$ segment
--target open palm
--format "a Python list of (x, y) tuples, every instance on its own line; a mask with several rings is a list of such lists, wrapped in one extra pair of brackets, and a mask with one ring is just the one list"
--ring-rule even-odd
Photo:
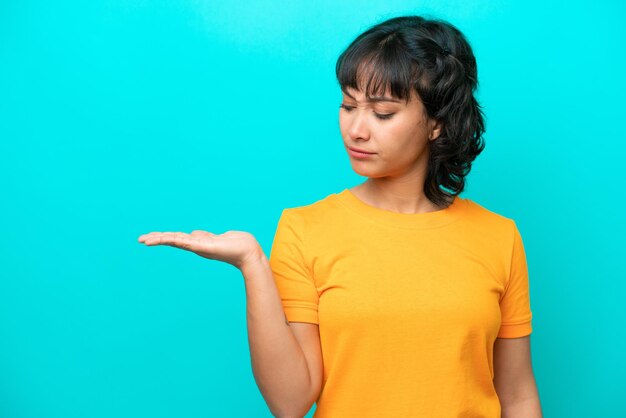
[(249, 259), (258, 254), (260, 250), (260, 246), (253, 235), (244, 231), (228, 231), (222, 234), (215, 234), (210, 232), (199, 230), (194, 230), (190, 234), (179, 232), (152, 232), (140, 236), (137, 240), (148, 246), (165, 245), (182, 249), (193, 252), (200, 256), (221, 261), (226, 262), (239, 268)]

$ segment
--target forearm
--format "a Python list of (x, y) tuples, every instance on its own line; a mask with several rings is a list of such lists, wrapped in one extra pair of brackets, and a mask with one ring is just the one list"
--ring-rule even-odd
[(539, 397), (537, 396), (507, 404), (503, 404), (501, 409), (501, 418), (543, 418)]
[(260, 251), (259, 256), (240, 268), (245, 280), (247, 303), (247, 317), (248, 337), (253, 373), (258, 386), (273, 415), (283, 418), (296, 417), (305, 408), (311, 394), (310, 376), (305, 356), (291, 329), (284, 313), (281, 300), (266, 256)]

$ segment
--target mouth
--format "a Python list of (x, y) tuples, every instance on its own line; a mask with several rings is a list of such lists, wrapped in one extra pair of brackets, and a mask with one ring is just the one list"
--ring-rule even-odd
[(368, 152), (361, 150), (349, 147), (348, 148), (348, 152), (351, 157), (360, 159), (364, 159), (371, 158), (375, 153)]
[(351, 147), (348, 147), (348, 149), (354, 152), (356, 152), (362, 154), (375, 154), (374, 152), (370, 152), (365, 150), (360, 149)]

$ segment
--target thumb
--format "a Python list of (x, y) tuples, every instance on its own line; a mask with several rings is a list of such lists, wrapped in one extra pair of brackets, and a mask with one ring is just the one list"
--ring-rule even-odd
[(199, 230), (193, 230), (190, 235), (196, 237), (215, 236), (216, 234), (207, 231)]

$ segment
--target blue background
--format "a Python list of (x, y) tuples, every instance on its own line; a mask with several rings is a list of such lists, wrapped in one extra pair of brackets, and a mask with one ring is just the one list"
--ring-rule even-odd
[(62, 1), (4, 0), (0, 5), (0, 416), (13, 418), (156, 417), (271, 417), (252, 375), (247, 338), (244, 281), (237, 268), (169, 247), (146, 247), (136, 239), (149, 231), (242, 230), (254, 233), (268, 255), (281, 209), (307, 204), (366, 180), (352, 172), (338, 129), (340, 94), (333, 72), (337, 57), (353, 38), (372, 24), (403, 14), (424, 14), (449, 20), (467, 35), (477, 57), (480, 83), (477, 95), (487, 115), (486, 149), (475, 162), (463, 196), (516, 221), (524, 238), (531, 280), (533, 363), (545, 417), (626, 417), (623, 377), (626, 373), (624, 232), (625, 77), (626, 6), (619, 1), (429, 2), (407, 1), (228, 2), (208, 1)]

